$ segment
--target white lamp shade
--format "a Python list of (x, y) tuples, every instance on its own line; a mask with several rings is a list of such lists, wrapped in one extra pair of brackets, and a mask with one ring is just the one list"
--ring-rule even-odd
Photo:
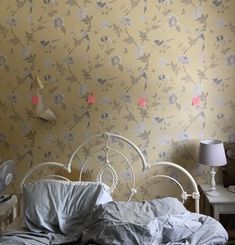
[(227, 161), (224, 148), (223, 142), (219, 140), (215, 140), (213, 139), (211, 140), (203, 140), (200, 142), (199, 153), (199, 157), (198, 157), (200, 165), (201, 164), (205, 164), (211, 166), (222, 166), (227, 164)]

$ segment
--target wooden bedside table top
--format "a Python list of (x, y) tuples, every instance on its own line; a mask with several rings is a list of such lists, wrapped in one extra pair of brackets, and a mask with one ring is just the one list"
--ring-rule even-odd
[(210, 188), (210, 185), (206, 184), (205, 184), (200, 185), (200, 186), (203, 192), (206, 196), (208, 200), (211, 204), (218, 203), (218, 204), (221, 203), (226, 204), (235, 203), (235, 193), (232, 192), (227, 189), (229, 188), (224, 188), (224, 186), (220, 185), (216, 185), (216, 191), (217, 191), (219, 195), (217, 196), (211, 196), (207, 194), (207, 192)]

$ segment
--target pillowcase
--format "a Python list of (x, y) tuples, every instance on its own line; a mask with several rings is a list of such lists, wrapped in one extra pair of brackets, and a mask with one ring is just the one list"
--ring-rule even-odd
[(184, 206), (177, 198), (171, 197), (164, 197), (166, 198), (155, 199), (151, 201), (147, 202), (150, 204), (151, 208), (154, 213), (156, 217), (167, 215), (174, 215), (187, 213), (188, 211)]
[(23, 184), (23, 197), (24, 221), (27, 228), (32, 231), (39, 232), (50, 232), (67, 234), (73, 231), (75, 226), (79, 225), (96, 205), (106, 203), (112, 201), (112, 198), (110, 194), (110, 190), (108, 186), (102, 183), (94, 182), (72, 182), (53, 180), (41, 180), (36, 182)]

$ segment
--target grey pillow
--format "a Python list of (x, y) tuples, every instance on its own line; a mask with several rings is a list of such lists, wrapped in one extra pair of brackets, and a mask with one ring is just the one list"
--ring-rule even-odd
[(153, 200), (148, 202), (151, 206), (151, 208), (155, 215), (157, 217), (165, 215), (172, 215), (183, 214), (189, 211), (184, 207), (184, 206), (177, 198), (171, 197), (167, 197), (159, 199), (155, 199)]
[(24, 220), (26, 227), (32, 231), (39, 232), (44, 232), (42, 231), (68, 234), (69, 232), (74, 231), (96, 205), (106, 203), (112, 200), (109, 187), (103, 183), (93, 182), (72, 182), (53, 180), (41, 180), (33, 183), (28, 183), (23, 186), (23, 196)]

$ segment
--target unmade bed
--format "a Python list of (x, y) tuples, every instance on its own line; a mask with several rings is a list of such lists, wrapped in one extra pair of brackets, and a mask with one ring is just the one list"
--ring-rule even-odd
[[(39, 245), (48, 244), (111, 245), (143, 245), (153, 245), (157, 244), (176, 245), (222, 245), (227, 243), (228, 234), (220, 223), (211, 217), (199, 214), (199, 194), (196, 182), (188, 171), (175, 163), (167, 162), (159, 162), (149, 165), (141, 151), (134, 143), (122, 136), (116, 134), (106, 133), (93, 136), (76, 148), (66, 164), (51, 162), (41, 163), (32, 168), (24, 177), (21, 184), (22, 202), (22, 211), (18, 217), (5, 233), (0, 235), (0, 244)], [(104, 146), (100, 149), (86, 155), (85, 160), (80, 163), (80, 173), (78, 181), (71, 181), (63, 176), (55, 175), (50, 175), (36, 181), (28, 181), (31, 175), (41, 168), (48, 166), (60, 167), (70, 172), (73, 161), (79, 161), (79, 153), (84, 146), (89, 145), (92, 140), (104, 137)], [(125, 142), (128, 146), (125, 150), (134, 149), (143, 167), (143, 171), (147, 172), (154, 168), (178, 169), (187, 179), (191, 186), (191, 192), (185, 191), (178, 178), (170, 175), (156, 173), (145, 178), (142, 182), (138, 182), (135, 177), (139, 175), (133, 169), (131, 161), (121, 152), (110, 146), (110, 142), (116, 142), (116, 140)], [(143, 186), (162, 178), (166, 179), (174, 183), (180, 191), (180, 198), (156, 196), (149, 200), (139, 200), (137, 196)], [(112, 153), (120, 155), (130, 169), (132, 180), (128, 185), (129, 195), (126, 200), (113, 200), (113, 193), (122, 186), (119, 177), (110, 158)], [(105, 154), (98, 168), (96, 181), (82, 181), (82, 175), (91, 156), (101, 150)], [(190, 212), (185, 208), (184, 203), (189, 197), (195, 201), (195, 212)], [(103, 181), (108, 173), (111, 177), (111, 182), (108, 184)]]

